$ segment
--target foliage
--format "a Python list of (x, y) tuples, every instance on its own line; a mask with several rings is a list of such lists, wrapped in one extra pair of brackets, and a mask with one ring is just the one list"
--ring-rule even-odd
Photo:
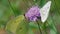
[[(6, 0), (0, 0), (0, 29), (4, 29), (3, 28), (10, 33), (14, 34), (12, 33), (21, 34), (26, 34), (26, 33), (28, 34), (32, 34), (39, 33), (39, 29), (37, 23), (35, 22), (30, 22), (27, 20), (26, 19), (24, 16), (25, 12), (26, 13), (30, 6), (31, 7), (33, 4), (34, 6), (36, 2), (41, 8), (47, 1), (50, 1), (48, 0), (25, 0), (27, 1), (23, 0), (8, 0), (10, 1)], [(48, 19), (47, 20), (45, 23), (41, 23), (40, 19), (39, 22), (41, 29), (43, 33), (44, 34), (45, 33), (47, 33), (50, 34), (48, 33), (53, 34), (58, 34), (58, 29), (57, 28), (58, 26), (56, 25), (60, 25), (60, 3), (59, 5), (60, 1), (60, 0), (51, 0), (52, 2), (51, 8)], [(49, 33), (49, 31), (50, 31), (50, 32)]]

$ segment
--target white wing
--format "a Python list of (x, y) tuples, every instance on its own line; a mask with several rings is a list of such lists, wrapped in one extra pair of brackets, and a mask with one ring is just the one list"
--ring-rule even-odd
[(41, 17), (41, 21), (44, 22), (46, 21), (48, 16), (51, 4), (51, 1), (48, 1), (40, 10)]

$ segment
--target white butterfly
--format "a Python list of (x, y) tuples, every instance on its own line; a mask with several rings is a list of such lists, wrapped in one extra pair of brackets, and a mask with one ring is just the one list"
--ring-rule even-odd
[(48, 17), (51, 4), (51, 1), (49, 1), (40, 9), (39, 13), (40, 11), (41, 21), (44, 22), (46, 21)]

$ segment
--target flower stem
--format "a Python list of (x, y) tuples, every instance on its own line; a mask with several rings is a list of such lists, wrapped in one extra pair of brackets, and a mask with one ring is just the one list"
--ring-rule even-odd
[(42, 34), (42, 32), (39, 24), (37, 20), (38, 27), (40, 32), (40, 34)]

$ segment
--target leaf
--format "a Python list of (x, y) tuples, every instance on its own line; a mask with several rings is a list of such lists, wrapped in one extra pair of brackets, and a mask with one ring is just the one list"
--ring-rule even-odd
[(30, 21), (29, 26), (28, 34), (32, 34), (39, 33), (39, 31), (38, 26), (36, 22), (31, 22)]
[(40, 4), (39, 4), (41, 8), (44, 4), (45, 6), (45, 4), (47, 0), (40, 0)]
[(37, 29), (38, 28), (38, 24), (37, 26), (36, 22), (30, 22), (29, 24), (30, 28), (35, 29)]
[(56, 32), (55, 31), (51, 29), (50, 32), (50, 34), (56, 34)]
[[(57, 25), (60, 25), (60, 4), (59, 4), (60, 3), (59, 1), (60, 1), (60, 0), (52, 0), (52, 7), (51, 7), (51, 12), (50, 15), (51, 15), (51, 22), (52, 20), (54, 21), (52, 23), (54, 23), (55, 24), (55, 26), (54, 25), (51, 25), (53, 28), (50, 30), (54, 32), (57, 34), (58, 33), (57, 30), (59, 30), (58, 28), (56, 29), (56, 27), (58, 27)], [(54, 34), (52, 33), (52, 34)], [(55, 26), (56, 26), (56, 27)], [(57, 33), (56, 32), (57, 32)]]
[(57, 29), (56, 29), (54, 21), (52, 17), (50, 16), (47, 21), (48, 23), (48, 25), (50, 29), (50, 34), (57, 34)]
[[(19, 15), (21, 16), (18, 16), (14, 19), (9, 21), (6, 26), (6, 30), (12, 32), (13, 33), (19, 34), (26, 33), (27, 29), (27, 25), (28, 26), (26, 22), (25, 20), (24, 22), (25, 19), (23, 15)], [(17, 32), (18, 32), (19, 33), (17, 33)]]
[(34, 34), (32, 30), (32, 29), (29, 28), (28, 34)]

